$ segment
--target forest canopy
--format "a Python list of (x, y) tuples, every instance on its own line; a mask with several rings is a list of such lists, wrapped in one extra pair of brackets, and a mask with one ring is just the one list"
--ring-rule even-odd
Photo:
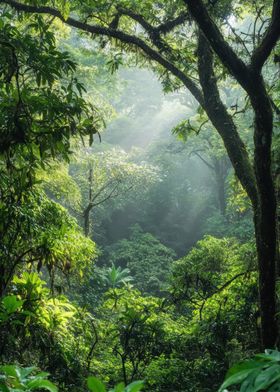
[(0, 391), (45, 390), (51, 391), (138, 392), (279, 391), (280, 384), (279, 322), (279, 206), (280, 184), (279, 170), (280, 82), (280, 0), (274, 0), (158, 0), (92, 0), (82, 1), (52, 0), (0, 0)]

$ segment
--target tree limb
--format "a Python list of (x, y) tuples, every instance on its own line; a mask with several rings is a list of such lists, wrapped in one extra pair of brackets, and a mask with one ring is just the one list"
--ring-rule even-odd
[(231, 47), (225, 40), (223, 36), (215, 23), (208, 12), (205, 5), (203, 4), (202, 0), (184, 0), (192, 16), (205, 36), (209, 42), (211, 46), (222, 62), (227, 68), (232, 75), (236, 78), (243, 88), (247, 91), (250, 78), (249, 70), (243, 61), (239, 58), (235, 52)]
[(207, 107), (207, 114), (213, 125), (217, 130), (223, 141), (229, 157), (235, 171), (243, 187), (251, 200), (253, 205), (257, 204), (257, 197), (256, 180), (246, 147), (240, 136), (233, 120), (222, 101), (218, 89), (216, 77), (213, 68), (213, 54), (211, 50), (210, 45), (202, 32), (199, 33), (198, 48), (198, 68), (200, 80), (204, 95), (205, 103)]
[(262, 40), (258, 47), (255, 50), (252, 55), (251, 62), (250, 66), (254, 71), (259, 72), (262, 68), (265, 62), (271, 53), (272, 50), (276, 44), (280, 37), (280, 0), (274, 0), (273, 5), (272, 15), (270, 23)]
[(71, 17), (65, 19), (60, 11), (54, 8), (46, 6), (34, 6), (28, 5), (12, 0), (0, 0), (0, 4), (7, 4), (16, 10), (29, 13), (34, 13), (52, 15), (60, 19), (64, 23), (70, 26), (89, 33), (114, 38), (125, 43), (130, 44), (139, 48), (151, 59), (155, 61), (169, 71), (175, 76), (179, 78), (200, 104), (204, 106), (203, 96), (200, 90), (192, 80), (182, 71), (172, 63), (165, 58), (158, 52), (151, 47), (144, 41), (140, 38), (112, 28), (89, 24), (75, 19)]

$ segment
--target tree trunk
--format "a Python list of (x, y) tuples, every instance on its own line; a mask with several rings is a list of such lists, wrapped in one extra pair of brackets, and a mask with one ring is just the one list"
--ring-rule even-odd
[(232, 118), (227, 111), (227, 110), (220, 97), (215, 74), (213, 68), (213, 55), (208, 42), (201, 32), (199, 34), (197, 55), (198, 53), (198, 68), (200, 81), (203, 91), (205, 103), (205, 110), (209, 119), (218, 132), (222, 139), (229, 158), (237, 176), (241, 184), (247, 193), (253, 204), (257, 202), (257, 192), (254, 172), (250, 162), (248, 153), (245, 145), (238, 133), (236, 126)]
[(198, 49), (199, 63), (199, 75), (205, 99), (205, 105), (208, 117), (219, 133), (223, 140), (230, 159), (238, 178), (253, 204), (256, 242), (259, 271), (259, 290), (261, 321), (262, 347), (267, 348), (273, 348), (277, 340), (276, 305), (275, 274), (276, 246), (276, 202), (275, 193), (271, 170), (271, 148), (273, 124), (273, 116), (269, 98), (265, 89), (262, 77), (257, 74), (251, 76), (249, 93), (255, 114), (254, 141), (255, 145), (254, 170), (252, 168), (245, 146), (238, 133), (235, 125), (231, 117), (228, 113), (220, 98), (217, 83), (213, 69), (213, 57), (208, 42), (200, 32)]
[(276, 305), (276, 221), (276, 200), (275, 191), (271, 169), (271, 149), (273, 126), (273, 114), (269, 98), (266, 92), (263, 80), (260, 75), (255, 75), (254, 89), (250, 95), (255, 114), (254, 144), (255, 144), (254, 166), (258, 193), (258, 204), (254, 206), (254, 219), (257, 250), (259, 271), (259, 289), (261, 320), (262, 342), (264, 348), (273, 348), (277, 340)]
[(83, 212), (84, 224), (84, 233), (87, 238), (89, 236), (90, 226), (90, 210), (92, 209), (87, 209), (89, 208), (85, 209), (84, 214)]

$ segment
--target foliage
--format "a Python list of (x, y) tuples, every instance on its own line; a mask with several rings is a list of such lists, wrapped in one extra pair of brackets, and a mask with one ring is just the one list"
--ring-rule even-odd
[(158, 355), (171, 352), (172, 340), (174, 336), (179, 337), (183, 327), (183, 320), (177, 322), (172, 318), (172, 314), (164, 311), (162, 300), (155, 297), (142, 297), (140, 292), (128, 286), (120, 289), (112, 289), (107, 292), (105, 296), (105, 300), (98, 310), (99, 327), (100, 331), (99, 338), (99, 348), (97, 345), (96, 359), (93, 359), (93, 363), (99, 370), (98, 375), (115, 382), (121, 378), (126, 383), (136, 380), (144, 376), (150, 364)]
[(156, 238), (149, 233), (144, 233), (138, 225), (134, 225), (131, 229), (129, 238), (121, 240), (106, 249), (110, 261), (123, 268), (128, 268), (135, 281), (135, 287), (136, 287), (143, 292), (153, 294), (159, 294), (160, 290), (164, 288), (164, 285), (167, 281), (171, 264), (175, 257), (175, 253), (164, 245)]
[(240, 362), (231, 367), (227, 373), (225, 380), (219, 390), (220, 392), (225, 391), (234, 387), (233, 390), (237, 390), (251, 392), (263, 391), (264, 390), (271, 392), (280, 390), (280, 353), (275, 350), (266, 350), (264, 354), (258, 354), (252, 359)]
[[(36, 273), (23, 273), (22, 277), (15, 277), (13, 281), (13, 294), (2, 298), (0, 316), (0, 342), (1, 360), (10, 363), (14, 361), (25, 363), (32, 361), (38, 366), (48, 370), (61, 386), (82, 383), (81, 378), (85, 375), (90, 347), (94, 334), (92, 323), (92, 316), (84, 310), (76, 306), (65, 297), (61, 295), (53, 298), (50, 291)], [(32, 353), (28, 346), (32, 344)], [(81, 373), (78, 378), (76, 372)]]
[(4, 294), (19, 266), (36, 265), (39, 271), (43, 265), (50, 271), (52, 281), (55, 267), (64, 273), (76, 268), (82, 270), (82, 265), (94, 256), (94, 244), (84, 239), (75, 221), (69, 217), (66, 211), (57, 204), (47, 199), (43, 193), (36, 188), (38, 167), (44, 169), (49, 162), (54, 159), (67, 160), (71, 152), (69, 143), (73, 137), (81, 138), (96, 133), (100, 119), (94, 107), (86, 102), (82, 96), (84, 88), (75, 76), (76, 65), (70, 58), (67, 52), (63, 52), (58, 49), (55, 34), (47, 20), (39, 15), (29, 18), (18, 18), (14, 13), (3, 10), (1, 17), (1, 29), (0, 110), (1, 155), (0, 160), (0, 214), (1, 266), (0, 293)]
[(35, 368), (37, 367), (21, 368), (15, 365), (6, 365), (0, 367), (0, 390), (3, 392), (15, 392), (24, 391), (29, 392), (40, 389), (48, 390), (50, 392), (56, 392), (58, 391), (55, 385), (48, 380), (47, 378), (49, 374), (44, 372), (37, 372), (34, 374), (37, 369)]
[[(36, 373), (37, 369), (47, 369), (62, 392), (84, 391), (86, 375), (95, 374), (100, 378), (89, 377), (88, 386), (92, 392), (105, 392), (106, 388), (116, 392), (136, 392), (142, 388), (154, 392), (208, 392), (216, 390), (229, 365), (256, 352), (261, 334), (258, 299), (256, 251), (252, 243), (251, 206), (247, 195), (250, 183), (256, 191), (258, 208), (266, 207), (273, 192), (268, 193), (256, 173), (266, 167), (269, 180), (270, 148), (269, 138), (252, 137), (253, 112), (248, 99), (232, 76), (239, 67), (226, 68), (222, 50), (214, 53), (212, 76), (203, 80), (210, 62), (206, 51), (199, 50), (197, 32), (191, 10), (192, 1), (94, 1), (36, 0), (35, 2), (21, 1), (25, 5), (55, 7), (62, 14), (60, 20), (40, 13), (25, 14), (13, 11), (18, 2), (0, 2), (0, 209), (0, 363), (35, 364), (36, 369), (9, 365), (1, 367), (0, 390), (56, 389), (47, 379), (47, 373)], [(224, 36), (247, 66), (254, 50), (262, 39), (270, 9), (270, 1), (208, 1), (207, 9)], [(230, 370), (221, 391), (231, 388), (243, 391), (276, 390), (279, 386), (279, 352), (268, 351), (252, 360), (240, 363)], [(273, 62), (269, 59), (263, 73), (265, 82), (261, 78), (255, 82), (249, 66), (243, 74), (244, 81), (251, 74), (249, 97), (254, 105), (260, 94), (251, 95), (254, 87), (265, 87), (275, 102), (271, 104), (277, 112), (279, 83)], [(108, 121), (118, 112), (119, 117), (111, 124), (107, 140), (114, 144), (91, 147), (93, 139), (104, 125), (97, 106)], [(159, 77), (165, 92), (173, 92), (172, 98), (165, 98), (148, 71), (131, 73), (124, 70), (124, 64), (150, 67)], [(91, 36), (84, 36), (61, 26), (79, 18), (79, 26), (90, 23)], [(278, 122), (276, 118), (272, 147), (274, 180), (278, 175)], [(170, 127), (182, 119), (174, 132), (188, 143), (183, 145), (167, 136)], [(87, 236), (96, 239), (101, 250), (97, 268), (92, 265), (97, 255), (96, 245), (83, 235), (80, 225)], [(255, 168), (252, 163), (253, 146), (259, 139), (262, 143), (255, 151)], [(227, 152), (241, 182), (233, 177)], [(182, 90), (184, 86), (191, 90), (199, 104)], [(214, 125), (223, 137), (224, 145), (214, 131)], [(268, 147), (266, 160), (258, 153)], [(271, 105), (258, 105), (261, 113)], [(146, 151), (133, 149), (137, 145), (147, 147)], [(255, 122), (270, 117), (259, 115)], [(215, 84), (211, 92), (205, 83)], [(122, 86), (125, 72), (128, 83)], [(117, 96), (122, 87), (123, 97)], [(279, 50), (275, 47), (276, 61)]]
[(230, 239), (226, 238), (222, 239), (206, 236), (196, 244), (196, 246), (183, 258), (174, 263), (172, 281), (173, 295), (178, 299), (195, 303), (199, 303), (205, 301), (217, 293), (221, 293), (222, 289), (226, 289), (228, 284), (232, 283), (235, 279), (242, 278), (255, 270), (255, 255), (254, 250), (251, 244), (245, 244), (241, 246), (235, 239)]
[(41, 192), (36, 192), (34, 188), (34, 192), (26, 192), (24, 198), (20, 203), (3, 206), (0, 212), (2, 220), (1, 247), (0, 251), (2, 260), (1, 265), (2, 271), (2, 275), (0, 279), (2, 291), (6, 289), (9, 284), (12, 276), (23, 262), (25, 266), (35, 267), (40, 271), (43, 266), (48, 270), (54, 282), (55, 271), (59, 271), (66, 275), (73, 271), (82, 271), (95, 258), (96, 252), (94, 243), (90, 240), (84, 237), (75, 220), (69, 215), (65, 209), (56, 203), (50, 200)]
[(103, 270), (101, 276), (103, 281), (108, 288), (116, 288), (126, 284), (134, 280), (133, 279), (130, 275), (130, 270), (127, 268), (121, 269), (121, 267), (115, 267), (114, 263), (112, 266), (107, 268)]
[(4, 13), (1, 18), (1, 71), (0, 75), (1, 113), (1, 153), (6, 165), (1, 164), (1, 170), (15, 175), (20, 184), (25, 183), (34, 178), (34, 169), (40, 165), (44, 167), (48, 159), (58, 157), (66, 159), (70, 152), (70, 137), (75, 136), (84, 136), (97, 133), (99, 119), (95, 109), (92, 105), (87, 104), (81, 95), (84, 88), (75, 77), (76, 66), (67, 53), (58, 51), (54, 33), (49, 27), (44, 18), (37, 16), (28, 20), (24, 29), (20, 23), (14, 23), (14, 16), (10, 13)]
[[(77, 217), (84, 221), (85, 231), (89, 235), (92, 218), (92, 214), (100, 224), (100, 215), (104, 220), (108, 215), (108, 206), (115, 209), (120, 208), (131, 199), (136, 200), (140, 200), (145, 197), (145, 193), (151, 184), (158, 180), (157, 168), (143, 161), (139, 161), (138, 152), (134, 151), (126, 153), (123, 149), (111, 147), (103, 149), (83, 148), (77, 154), (75, 161), (72, 162), (69, 169), (70, 175), (80, 190), (81, 200), (76, 212)], [(97, 208), (97, 213), (94, 212)]]
[[(115, 388), (112, 389), (111, 388), (109, 392), (137, 392), (141, 390), (143, 386), (143, 382), (141, 381), (135, 381), (126, 386), (124, 385), (126, 384), (122, 383), (118, 384)], [(91, 392), (106, 392), (105, 386), (104, 385), (100, 380), (92, 376), (87, 379), (87, 383), (88, 387)]]

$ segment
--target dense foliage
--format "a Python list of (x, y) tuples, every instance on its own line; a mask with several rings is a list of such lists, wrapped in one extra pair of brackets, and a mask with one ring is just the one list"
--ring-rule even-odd
[[(151, 392), (278, 391), (280, 378), (279, 335), (279, 196), (279, 73), (280, 1), (203, 1), (199, 0), (165, 1), (51, 1), (0, 0), (0, 392), (47, 391), (136, 392), (141, 390)], [(266, 348), (264, 354), (255, 354)]]

